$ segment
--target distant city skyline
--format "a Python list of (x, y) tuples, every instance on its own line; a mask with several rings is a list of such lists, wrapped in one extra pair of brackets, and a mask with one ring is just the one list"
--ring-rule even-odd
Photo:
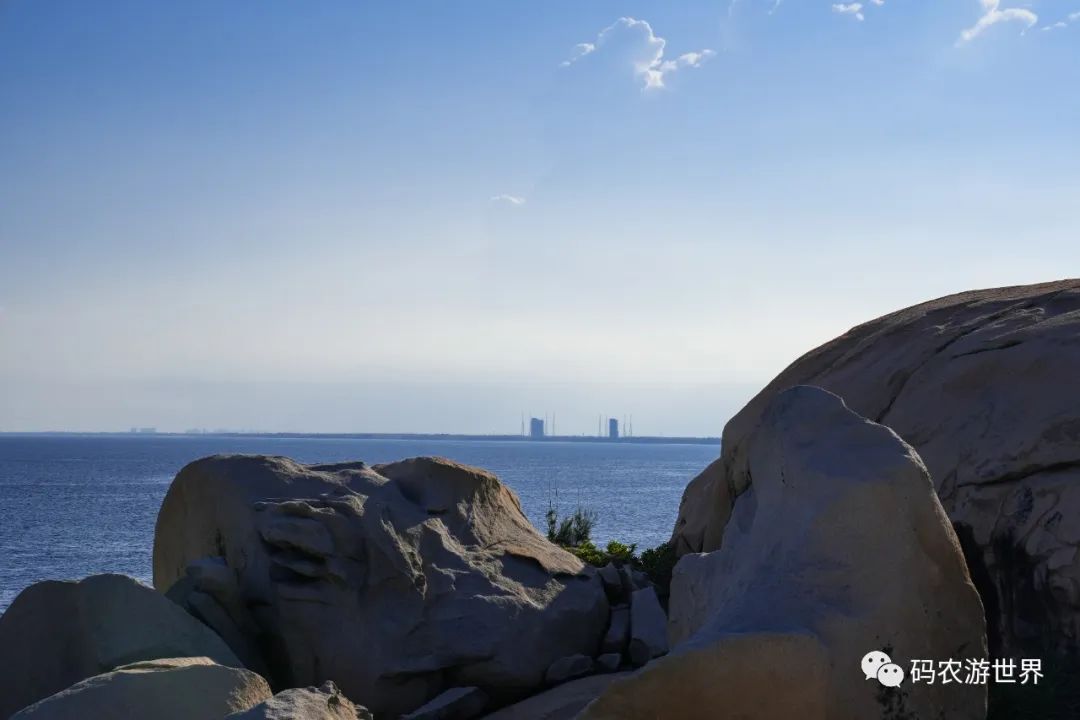
[(717, 435), (742, 404), (798, 356), (873, 317), (954, 291), (1051, 280), (1080, 268), (1080, 170), (1080, 25), (1074, 0), (835, 3), (823, 1), (549, 2), (204, 2), (20, 0), (0, 8), (0, 431), (255, 428), (267, 431), (515, 433), (521, 411), (557, 413), (560, 434), (596, 433), (597, 413), (634, 414), (636, 434)]

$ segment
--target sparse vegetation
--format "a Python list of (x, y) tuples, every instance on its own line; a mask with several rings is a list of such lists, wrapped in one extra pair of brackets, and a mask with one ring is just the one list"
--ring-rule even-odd
[(554, 507), (550, 506), (546, 514), (548, 539), (552, 542), (565, 547), (575, 548), (589, 542), (596, 517), (595, 513), (579, 507), (570, 516), (560, 520)]
[(602, 567), (612, 562), (619, 566), (626, 565), (639, 569), (647, 574), (662, 596), (667, 596), (670, 585), (672, 570), (676, 561), (674, 549), (668, 542), (644, 551), (638, 557), (636, 544), (626, 544), (616, 540), (609, 541), (602, 549), (591, 540), (591, 533), (596, 521), (596, 513), (579, 507), (568, 517), (560, 519), (555, 508), (551, 505), (546, 515), (548, 539), (572, 553), (584, 562), (595, 567)]
[(677, 560), (674, 546), (670, 543), (663, 543), (655, 548), (645, 550), (641, 555), (639, 562), (641, 568), (650, 578), (653, 583), (659, 588), (662, 595), (666, 596), (669, 592), (673, 569)]

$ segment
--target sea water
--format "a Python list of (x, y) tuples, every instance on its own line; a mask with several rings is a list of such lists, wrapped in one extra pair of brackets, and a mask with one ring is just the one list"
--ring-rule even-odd
[(150, 583), (154, 526), (159, 506), (175, 474), (188, 462), (215, 453), (247, 453), (285, 455), (305, 463), (362, 460), (374, 464), (423, 455), (442, 456), (493, 471), (519, 495), (528, 518), (541, 529), (550, 503), (566, 514), (579, 506), (597, 514), (593, 538), (599, 545), (613, 538), (646, 549), (669, 539), (683, 489), (689, 481), (719, 454), (719, 447), (706, 445), (415, 439), (410, 440), (132, 435), (70, 436), (0, 435), (0, 613), (26, 585), (45, 579), (71, 579), (104, 572), (124, 573)]

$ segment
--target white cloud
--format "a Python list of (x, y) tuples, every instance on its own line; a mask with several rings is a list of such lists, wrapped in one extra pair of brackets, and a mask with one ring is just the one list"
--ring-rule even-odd
[(643, 84), (643, 91), (665, 87), (665, 78), (679, 69), (687, 67), (700, 67), (703, 62), (716, 54), (710, 49), (685, 53), (672, 60), (663, 59), (667, 40), (656, 35), (648, 22), (628, 17), (622, 17), (599, 33), (594, 43), (578, 43), (572, 56), (560, 64), (567, 67), (590, 55), (604, 53), (625, 61), (632, 69), (634, 74)]
[(832, 11), (839, 14), (850, 15), (854, 17), (859, 21), (863, 21), (865, 19), (862, 11), (863, 7), (862, 3), (856, 2), (851, 3), (838, 3), (832, 4)]
[(578, 43), (575, 47), (573, 55), (568, 59), (559, 64), (563, 67), (567, 67), (577, 60), (594, 51), (597, 47), (592, 43)]
[(1043, 27), (1040, 29), (1043, 31), (1050, 31), (1058, 29), (1064, 29), (1069, 25), (1079, 20), (1080, 20), (1080, 12), (1073, 12), (1064, 19)]
[(983, 14), (974, 26), (963, 31), (956, 43), (959, 46), (966, 44), (976, 38), (992, 26), (1004, 22), (1018, 22), (1024, 25), (1026, 30), (1034, 26), (1038, 21), (1038, 16), (1030, 10), (1021, 8), (1010, 8), (1002, 9), (1000, 0), (979, 0), (983, 10)]
[(515, 206), (520, 206), (525, 204), (526, 200), (524, 197), (507, 194), (501, 194), (490, 197), (491, 202), (503, 203)]

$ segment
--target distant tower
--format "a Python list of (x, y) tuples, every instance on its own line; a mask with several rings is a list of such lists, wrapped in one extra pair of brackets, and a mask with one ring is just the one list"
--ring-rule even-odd
[(619, 439), (619, 423), (618, 419), (614, 418), (609, 418), (608, 425), (608, 435), (609, 439)]
[(535, 417), (530, 419), (530, 427), (529, 437), (534, 439), (543, 438), (545, 433), (544, 432), (545, 420)]
[(524, 413), (522, 413), (521, 416), (521, 425), (520, 434), (523, 438), (525, 435), (525, 424)]

